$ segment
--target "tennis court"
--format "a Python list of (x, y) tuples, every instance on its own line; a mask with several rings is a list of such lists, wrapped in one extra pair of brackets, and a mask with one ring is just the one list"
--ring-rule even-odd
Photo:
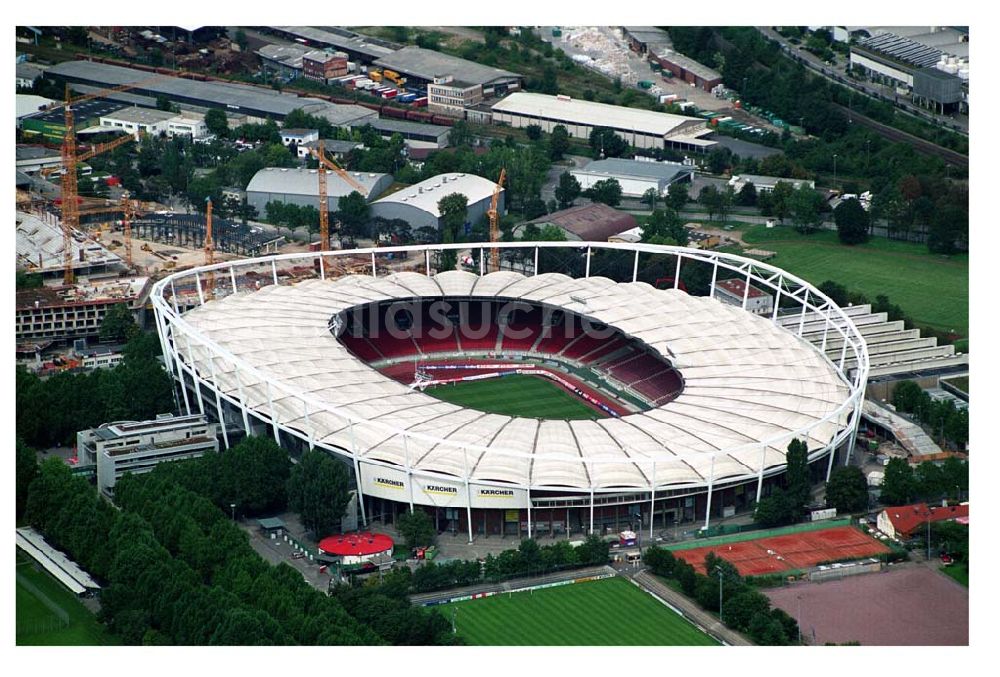
[(674, 556), (688, 562), (701, 573), (705, 573), (704, 560), (707, 553), (712, 552), (735, 565), (742, 576), (759, 576), (812, 567), (822, 562), (852, 558), (861, 558), (889, 552), (888, 547), (854, 527), (842, 526), (826, 529), (800, 532), (674, 551)]

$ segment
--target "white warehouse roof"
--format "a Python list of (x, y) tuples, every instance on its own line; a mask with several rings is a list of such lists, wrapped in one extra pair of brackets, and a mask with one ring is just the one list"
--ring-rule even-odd
[[(807, 435), (812, 451), (829, 444), (848, 417), (834, 414), (851, 393), (833, 365), (812, 346), (778, 325), (707, 297), (695, 297), (676, 290), (659, 290), (645, 283), (618, 283), (603, 277), (575, 279), (554, 272), (528, 277), (507, 270), (480, 276), (464, 271), (446, 271), (431, 277), (409, 271), (378, 278), (355, 275), (326, 280), (310, 279), (289, 287), (273, 285), (209, 302), (184, 314), (185, 324), (260, 373), (237, 368), (230, 359), (216, 360), (211, 369), (220, 391), (286, 426), (305, 432), (320, 445), (349, 450), (356, 446), (361, 462), (377, 462), (487, 482), (496, 481), (587, 490), (672, 484), (690, 485), (754, 475), (759, 468), (784, 465), (788, 435)], [(567, 421), (512, 417), (469, 410), (408, 387), (373, 369), (349, 352), (328, 330), (332, 315), (370, 301), (446, 296), (523, 299), (566, 308), (609, 325), (646, 343), (680, 369), (685, 389), (676, 399), (659, 407), (618, 418)], [(208, 352), (195, 341), (174, 342), (183, 360), (203, 375), (210, 373)], [(314, 399), (305, 414), (301, 395)], [(350, 414), (357, 421), (350, 427), (342, 414)]]
[(608, 127), (653, 135), (664, 136), (680, 131), (687, 126), (707, 131), (704, 120), (695, 118), (595, 102), (561, 96), (524, 92), (515, 92), (492, 106), (494, 112), (540, 117), (582, 125)]
[(436, 218), (441, 217), (437, 202), (444, 197), (453, 193), (460, 193), (466, 196), (470, 205), (492, 197), (496, 184), (480, 176), (464, 173), (449, 173), (436, 176), (382, 198), (376, 203), (393, 203), (406, 204), (428, 212)]
[[(319, 183), (318, 170), (301, 168), (282, 168), (270, 167), (258, 171), (251, 180), (246, 189), (247, 193), (254, 192), (312, 196), (319, 197)], [(370, 200), (392, 181), (388, 174), (376, 173), (348, 172), (352, 179), (367, 189), (364, 194), (365, 200)], [(337, 174), (327, 171), (327, 197), (336, 197), (345, 196), (357, 190)]]

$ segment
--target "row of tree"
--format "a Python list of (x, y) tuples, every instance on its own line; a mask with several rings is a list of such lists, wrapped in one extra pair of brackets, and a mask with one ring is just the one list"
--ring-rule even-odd
[(87, 373), (62, 372), (43, 379), (19, 365), (16, 371), (16, 426), (18, 435), (30, 445), (42, 448), (74, 442), (77, 431), (94, 427), (107, 421), (152, 419), (156, 414), (174, 410), (174, 402), (171, 379), (157, 358), (160, 352), (160, 345), (155, 333), (143, 333), (133, 337), (124, 347), (122, 363), (111, 369), (100, 369)]
[(707, 610), (718, 613), (721, 621), (728, 627), (746, 634), (758, 645), (789, 645), (799, 643), (799, 628), (796, 620), (777, 607), (772, 608), (769, 598), (743, 580), (734, 565), (710, 552), (705, 557), (704, 566), (707, 576), (697, 572), (692, 565), (669, 550), (652, 545), (644, 554), (644, 561), (656, 575), (677, 581), (684, 593), (696, 601)]
[(884, 469), (884, 477), (880, 493), (880, 502), (887, 506), (897, 506), (906, 505), (918, 500), (930, 502), (938, 502), (944, 498), (958, 500), (967, 495), (969, 484), (968, 463), (951, 456), (940, 465), (925, 460), (914, 468), (903, 458), (891, 458)]
[(117, 509), (101, 498), (86, 480), (75, 477), (60, 459), (49, 459), (36, 470), (23, 499), (26, 519), (103, 583), (101, 620), (127, 644), (239, 645), (420, 644), (456, 643), (444, 618), (410, 606), (405, 597), (388, 595), (379, 590), (368, 591), (356, 605), (348, 594), (329, 597), (305, 583), (300, 573), (285, 564), (271, 566), (251, 549), (245, 533), (208, 499), (166, 478), (162, 465), (147, 475), (123, 477), (116, 486)]
[(496, 582), (519, 576), (535, 576), (562, 569), (607, 564), (610, 544), (592, 533), (579, 545), (574, 547), (564, 540), (550, 545), (541, 546), (533, 539), (523, 539), (518, 548), (503, 551), (497, 555), (488, 554), (482, 562), (475, 560), (456, 560), (440, 565), (433, 562), (427, 562), (413, 573), (412, 586), (415, 592), (425, 592), (475, 584), (483, 581)]
[(940, 439), (946, 440), (959, 449), (963, 448), (968, 440), (969, 413), (967, 408), (958, 408), (951, 399), (934, 400), (926, 391), (913, 381), (905, 380), (896, 384), (892, 398), (893, 405), (897, 410), (911, 414), (921, 423), (937, 434)]

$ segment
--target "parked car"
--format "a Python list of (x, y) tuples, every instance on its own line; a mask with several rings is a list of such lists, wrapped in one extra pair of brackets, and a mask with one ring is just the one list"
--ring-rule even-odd
[(944, 566), (950, 566), (953, 562), (952, 557), (946, 553), (941, 553), (940, 557), (941, 561)]
[(305, 553), (300, 551), (297, 551), (292, 553), (291, 558), (294, 559), (300, 559), (305, 557)]

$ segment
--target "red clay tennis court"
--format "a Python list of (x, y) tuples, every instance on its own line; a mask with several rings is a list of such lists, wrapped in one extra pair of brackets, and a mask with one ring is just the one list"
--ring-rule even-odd
[(704, 559), (708, 552), (712, 552), (735, 565), (742, 576), (758, 576), (811, 567), (822, 562), (850, 558), (861, 558), (889, 552), (890, 548), (850, 525), (827, 529), (795, 533), (744, 541), (717, 544), (704, 547), (673, 551), (675, 557), (683, 559), (693, 566), (701, 573), (705, 573)]

